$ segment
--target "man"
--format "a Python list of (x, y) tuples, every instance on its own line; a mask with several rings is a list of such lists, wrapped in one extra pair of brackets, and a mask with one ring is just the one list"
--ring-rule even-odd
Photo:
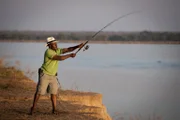
[(58, 65), (59, 61), (61, 61), (69, 58), (73, 58), (77, 55), (74, 53), (67, 54), (65, 55), (60, 55), (66, 53), (71, 52), (79, 48), (83, 47), (83, 43), (79, 44), (79, 45), (67, 48), (62, 48), (62, 49), (57, 47), (57, 40), (53, 37), (48, 37), (47, 40), (47, 46), (49, 47), (45, 52), (44, 57), (44, 61), (41, 67), (38, 72), (39, 76), (39, 78), (36, 91), (34, 97), (33, 106), (31, 107), (30, 114), (32, 115), (40, 96), (45, 94), (47, 90), (51, 94), (52, 108), (52, 113), (56, 113), (56, 101), (58, 88), (57, 73), (58, 69)]

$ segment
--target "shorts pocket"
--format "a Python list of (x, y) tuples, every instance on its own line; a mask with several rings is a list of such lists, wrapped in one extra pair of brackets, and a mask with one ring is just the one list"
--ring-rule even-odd
[(40, 79), (44, 74), (42, 69), (39, 68), (38, 72), (39, 74)]

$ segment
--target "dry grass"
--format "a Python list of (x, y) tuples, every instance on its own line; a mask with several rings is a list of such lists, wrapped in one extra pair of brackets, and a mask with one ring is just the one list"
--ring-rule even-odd
[[(52, 120), (50, 119), (57, 120), (104, 120), (102, 114), (101, 115), (103, 108), (94, 106), (88, 106), (76, 101), (65, 99), (67, 100), (63, 100), (62, 96), (75, 96), (73, 100), (79, 100), (78, 96), (84, 98), (88, 97), (92, 97), (98, 95), (97, 93), (84, 92), (80, 92), (71, 90), (60, 90), (57, 105), (57, 110), (60, 111), (59, 114), (55, 115), (51, 114), (51, 102), (49, 96), (50, 95), (44, 96), (42, 96), (39, 101), (36, 109), (34, 115), (28, 115), (31, 105), (32, 107), (33, 98), (36, 88), (36, 83), (25, 76), (23, 72), (19, 70), (14, 67), (5, 67), (4, 64), (4, 60), (0, 58), (0, 94), (1, 92), (0, 101), (0, 120), (20, 120), (18, 119), (25, 120)], [(20, 62), (17, 61), (15, 65), (20, 66)]]

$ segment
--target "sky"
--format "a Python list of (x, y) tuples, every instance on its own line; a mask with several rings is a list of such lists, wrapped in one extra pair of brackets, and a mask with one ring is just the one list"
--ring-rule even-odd
[(152, 31), (180, 31), (180, 12), (180, 0), (0, 0), (0, 30), (22, 30), (59, 31), (97, 31), (113, 20), (125, 14), (136, 11), (141, 11), (130, 15), (119, 20), (108, 27), (103, 31), (141, 31), (145, 30)]

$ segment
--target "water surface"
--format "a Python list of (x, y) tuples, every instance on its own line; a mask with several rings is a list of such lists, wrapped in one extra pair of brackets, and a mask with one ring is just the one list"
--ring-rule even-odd
[[(89, 50), (84, 52), (79, 52), (75, 58), (71, 58), (64, 61), (60, 61), (58, 73), (58, 77), (61, 84), (64, 89), (73, 89), (96, 92), (103, 94), (103, 102), (111, 115), (123, 116), (125, 120), (129, 120), (129, 116), (138, 116), (144, 120), (153, 118), (158, 116), (164, 120), (180, 120), (179, 110), (180, 112), (180, 93), (179, 95), (180, 87), (180, 53), (179, 55), (180, 45), (154, 45), (132, 44), (90, 44)], [(42, 65), (44, 52), (46, 48), (43, 43), (0, 43), (0, 57), (5, 59), (7, 61), (7, 65), (14, 65), (27, 73), (28, 70), (35, 71)], [(67, 44), (59, 43), (58, 46), (63, 48), (71, 46), (76, 44)], [(33, 74), (33, 76), (29, 76), (37, 83), (37, 74)]]

